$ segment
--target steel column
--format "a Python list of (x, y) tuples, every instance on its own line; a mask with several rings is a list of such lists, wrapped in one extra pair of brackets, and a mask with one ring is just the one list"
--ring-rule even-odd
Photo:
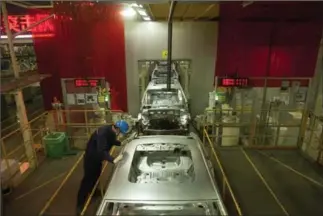
[[(19, 117), (20, 122), (20, 126), (23, 137), (26, 154), (31, 168), (35, 167), (36, 163), (35, 162), (34, 154), (32, 144), (33, 141), (32, 136), (31, 130), (26, 113), (26, 110), (24, 102), (22, 90), (20, 89), (15, 92), (15, 100), (17, 108), (17, 113)], [(7, 8), (6, 7), (6, 3), (2, 1), (1, 5), (4, 25), (5, 25), (9, 49), (11, 61), (12, 61), (12, 66), (15, 78), (18, 79), (20, 70), (15, 54), (14, 49), (12, 34), (9, 27), (8, 16)]]
[(170, 7), (168, 19), (168, 47), (167, 64), (168, 73), (167, 78), (167, 89), (170, 90), (171, 88), (171, 73), (172, 69), (171, 65), (172, 61), (172, 28), (173, 30), (172, 22), (174, 10), (176, 5), (176, 1), (172, 1)]

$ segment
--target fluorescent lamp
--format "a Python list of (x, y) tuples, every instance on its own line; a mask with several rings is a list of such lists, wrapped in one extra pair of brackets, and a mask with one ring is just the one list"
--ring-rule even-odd
[(147, 15), (146, 11), (142, 10), (137, 10), (140, 15), (143, 16), (147, 16)]
[(136, 15), (136, 13), (134, 9), (130, 8), (127, 8), (122, 11), (121, 12), (122, 15), (126, 17), (131, 17), (135, 15)]
[[(33, 36), (31, 35), (19, 35), (14, 38), (26, 38), (24, 39), (29, 38), (33, 38)], [(1, 35), (1, 39), (7, 39), (8, 38), (7, 35)]]
[(146, 16), (145, 17), (141, 17), (146, 21), (150, 21), (152, 19), (150, 17)]
[(132, 3), (131, 6), (134, 7), (138, 7), (142, 8), (144, 7), (140, 4)]
[[(14, 38), (15, 39), (23, 39), (38, 38), (45, 38), (52, 37), (55, 35), (51, 33), (47, 33), (49, 34), (42, 34), (30, 35), (32, 34), (24, 35), (19, 35)], [(1, 35), (0, 39), (1, 38), (2, 39), (6, 39), (8, 38), (7, 35)]]

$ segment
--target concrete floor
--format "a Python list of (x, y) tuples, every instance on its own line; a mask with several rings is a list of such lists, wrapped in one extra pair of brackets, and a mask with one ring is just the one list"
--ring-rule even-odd
[[(242, 150), (242, 148), (223, 148), (217, 149), (218, 154), (230, 184), (241, 208), (244, 215), (283, 215), (287, 212), (290, 215), (323, 215), (323, 207), (322, 203), (323, 191), (323, 176), (322, 168), (316, 167), (301, 157), (296, 151), (287, 150), (272, 151)], [(4, 213), (5, 216), (20, 215), (38, 215), (43, 211), (44, 215), (75, 215), (76, 197), (79, 185), (83, 174), (81, 152), (78, 155), (56, 160), (47, 160), (25, 181), (10, 195), (6, 197)], [(100, 197), (92, 200), (86, 211), (85, 215), (94, 215), (100, 203)], [(106, 185), (111, 175), (112, 167), (110, 164), (104, 174), (104, 184)], [(286, 168), (286, 165), (308, 176), (313, 182), (300, 175)], [(276, 158), (284, 164), (275, 161), (268, 156)], [(229, 199), (225, 199), (225, 203), (229, 209)], [(50, 180), (50, 182), (43, 186), (42, 185)], [(215, 169), (219, 175), (219, 170)], [(218, 183), (221, 190), (220, 181)]]
[(289, 150), (243, 150), (240, 148), (221, 148), (217, 150), (225, 172), (235, 195), (244, 214), (249, 215), (312, 215), (323, 215), (323, 207), (322, 203), (323, 191), (323, 172), (322, 168), (316, 167), (299, 155), (297, 151)]
[[(13, 191), (13, 193), (5, 197), (4, 206), (4, 216), (21, 215), (21, 216), (38, 215), (41, 213), (45, 216), (50, 215), (75, 215), (76, 205), (76, 199), (79, 185), (83, 176), (83, 161), (82, 152), (81, 152), (74, 156), (70, 156), (60, 159), (48, 159), (33, 173)], [(100, 197), (91, 199), (90, 205), (87, 208), (85, 214), (91, 216), (95, 215), (96, 211), (100, 204)], [(106, 168), (101, 181), (105, 188), (110, 178), (113, 167), (109, 164)]]

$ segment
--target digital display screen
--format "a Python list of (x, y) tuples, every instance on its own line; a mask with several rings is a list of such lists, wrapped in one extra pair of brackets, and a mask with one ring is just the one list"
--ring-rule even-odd
[(245, 87), (249, 85), (249, 81), (248, 78), (220, 78), (219, 81), (218, 85), (220, 86), (227, 87)]
[(76, 87), (95, 87), (99, 86), (100, 82), (100, 80), (98, 79), (76, 79), (74, 80), (75, 86)]

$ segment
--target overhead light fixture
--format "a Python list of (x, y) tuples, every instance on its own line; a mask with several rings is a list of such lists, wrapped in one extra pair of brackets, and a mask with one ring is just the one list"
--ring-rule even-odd
[(136, 13), (134, 9), (132, 8), (125, 8), (122, 12), (121, 10), (121, 15), (125, 16), (126, 17), (131, 17), (135, 15), (136, 15)]
[(143, 16), (147, 16), (147, 15), (146, 11), (142, 10), (137, 10), (140, 15)]
[[(20, 35), (17, 36), (13, 39), (24, 39), (39, 38), (47, 38), (52, 37), (55, 35), (51, 33), (47, 33), (45, 34), (40, 34), (30, 35), (32, 34)], [(1, 35), (0, 39), (1, 38), (2, 39), (6, 39), (9, 37), (6, 35)]]
[(134, 7), (138, 7), (142, 8), (144, 7), (140, 4), (132, 3), (131, 6)]
[(141, 17), (146, 21), (151, 21), (151, 18), (147, 16), (143, 16), (145, 17)]
[[(14, 38), (33, 38), (33, 36), (31, 35), (19, 35)], [(6, 39), (9, 37), (6, 35), (1, 35), (1, 39)]]

